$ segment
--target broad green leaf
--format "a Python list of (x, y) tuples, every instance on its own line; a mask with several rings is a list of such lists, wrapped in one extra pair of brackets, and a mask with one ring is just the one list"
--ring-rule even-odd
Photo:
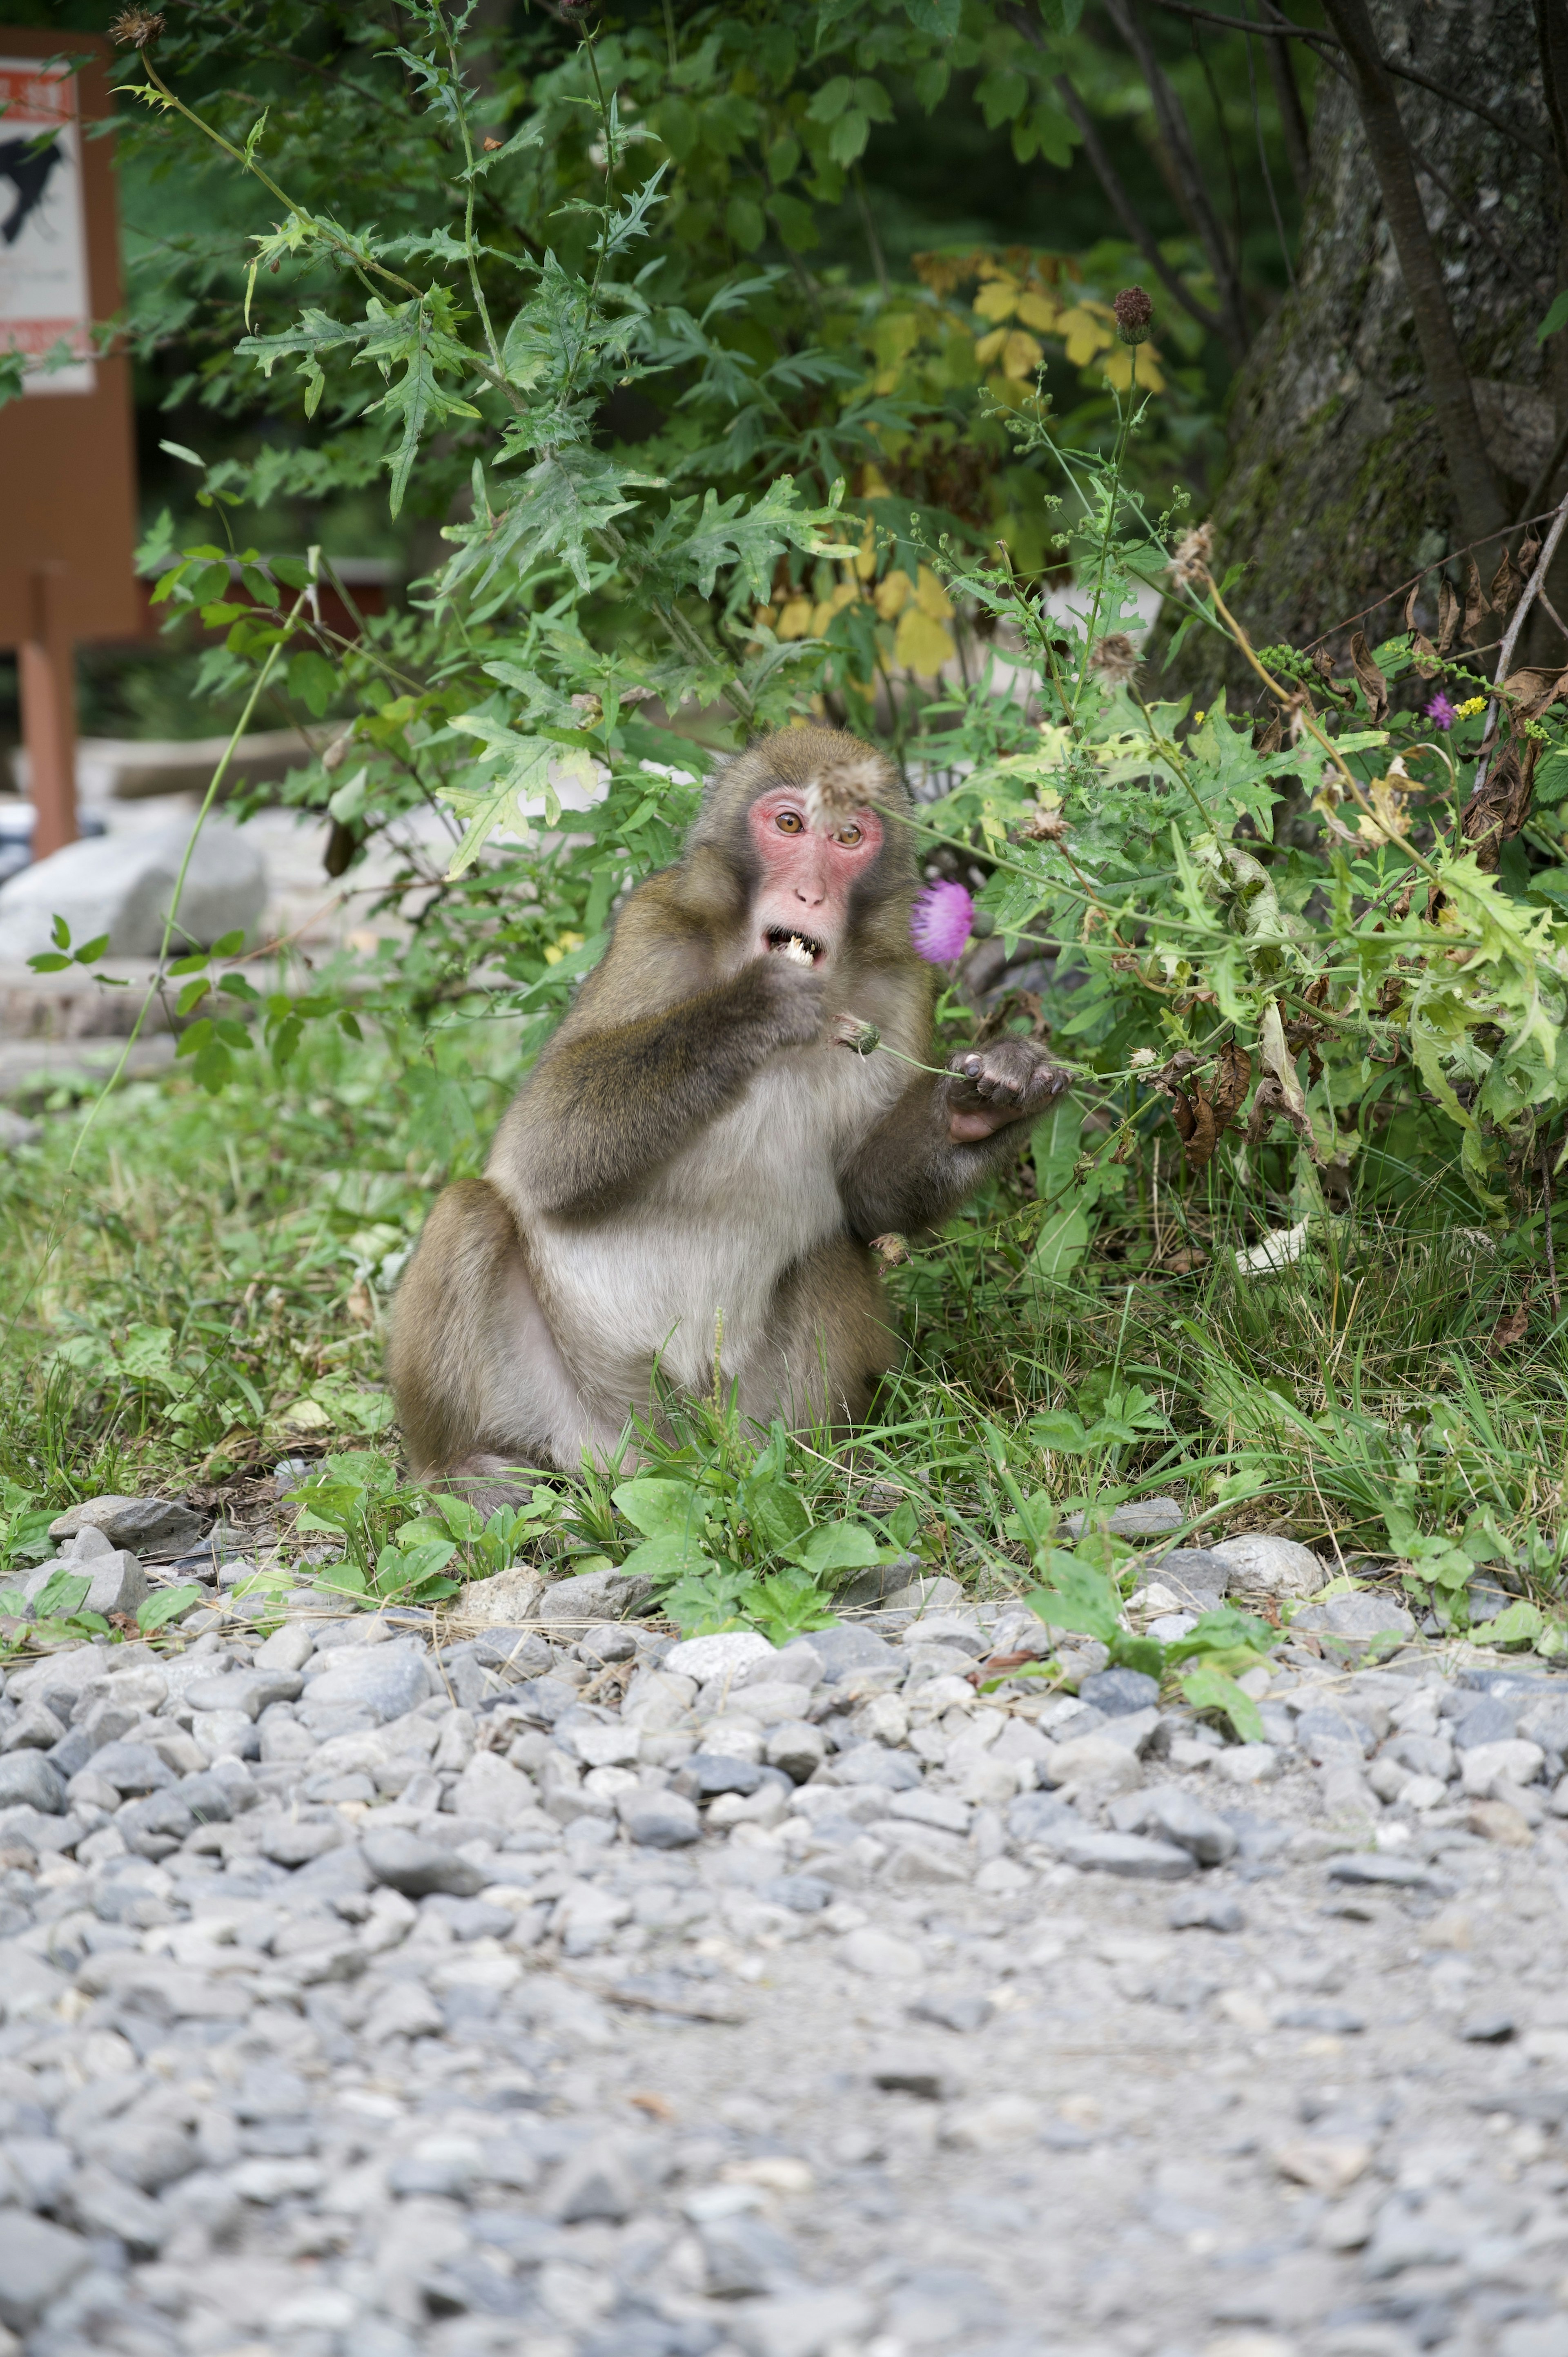
[(866, 1527), (854, 1522), (844, 1521), (815, 1527), (794, 1550), (800, 1562), (814, 1577), (822, 1578), (832, 1573), (870, 1566), (881, 1559), (877, 1540)]
[(639, 1477), (619, 1484), (610, 1494), (618, 1510), (644, 1537), (651, 1539), (675, 1535), (684, 1540), (690, 1533), (702, 1534), (704, 1510), (701, 1494), (691, 1484), (678, 1480)]
[(1184, 1696), (1193, 1710), (1217, 1709), (1227, 1717), (1238, 1737), (1244, 1742), (1262, 1742), (1266, 1736), (1258, 1706), (1244, 1693), (1233, 1678), (1211, 1664), (1203, 1664), (1188, 1672), (1181, 1681)]
[(91, 1577), (61, 1570), (54, 1573), (43, 1586), (29, 1609), (33, 1617), (38, 1620), (64, 1619), (71, 1617), (84, 1604), (91, 1585)]
[(204, 1599), (205, 1591), (194, 1582), (160, 1589), (145, 1600), (136, 1612), (137, 1626), (145, 1632), (154, 1631), (178, 1619)]
[(1060, 1549), (1051, 1548), (1046, 1567), (1048, 1584), (1031, 1592), (1025, 1599), (1029, 1609), (1049, 1625), (1092, 1636), (1109, 1645), (1118, 1633), (1122, 1597), (1103, 1572)]

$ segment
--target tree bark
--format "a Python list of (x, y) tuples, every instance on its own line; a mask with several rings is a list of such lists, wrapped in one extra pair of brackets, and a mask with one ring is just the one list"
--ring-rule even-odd
[[(1409, 290), (1350, 82), (1327, 70), (1320, 74), (1296, 286), (1252, 345), (1231, 393), (1227, 465), (1211, 509), (1219, 565), (1244, 562), (1248, 574), (1231, 598), (1259, 643), (1309, 644), (1326, 633), (1337, 653), (1358, 626), (1376, 641), (1401, 627), (1398, 606), (1361, 615), (1466, 543), (1475, 509), (1454, 477)], [(1553, 345), (1538, 346), (1534, 330), (1555, 293), (1560, 231), (1558, 174), (1503, 132), (1412, 82), (1401, 83), (1398, 107), (1463, 371), (1499, 499), (1498, 521), (1516, 517), (1565, 419), (1554, 414)], [(1551, 153), (1533, 0), (1371, 0), (1369, 15), (1380, 52), (1477, 97)], [(1251, 704), (1254, 680), (1212, 632), (1193, 633), (1163, 677), (1163, 693), (1189, 689), (1205, 701), (1221, 682)], [(1434, 619), (1437, 575), (1422, 595)], [(1488, 236), (1511, 257), (1505, 271)]]

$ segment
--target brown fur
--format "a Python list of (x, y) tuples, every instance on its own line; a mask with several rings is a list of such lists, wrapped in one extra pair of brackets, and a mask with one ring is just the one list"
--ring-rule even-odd
[[(896, 1353), (869, 1240), (936, 1223), (1005, 1157), (1063, 1079), (1015, 1039), (976, 1052), (951, 1078), (934, 1082), (883, 1055), (862, 1060), (833, 1041), (834, 1017), (848, 1010), (876, 1025), (885, 1041), (919, 1061), (930, 1060), (932, 976), (910, 947), (908, 910), (918, 879), (901, 784), (875, 751), (833, 731), (782, 731), (725, 765), (708, 791), (681, 861), (630, 895), (608, 948), (499, 1127), (484, 1179), (448, 1189), (434, 1208), (395, 1304), (391, 1373), (411, 1458), (420, 1475), (488, 1479), (504, 1463), (577, 1469), (584, 1452), (611, 1454), (633, 1415), (649, 1412), (657, 1367), (676, 1388), (708, 1389), (715, 1359), (745, 1416), (854, 1426)], [(842, 942), (822, 972), (757, 952), (752, 909), (761, 877), (746, 815), (759, 794), (790, 785), (833, 823), (873, 802), (885, 826), (883, 847), (852, 888)], [(995, 1135), (953, 1142), (954, 1113), (995, 1125)]]

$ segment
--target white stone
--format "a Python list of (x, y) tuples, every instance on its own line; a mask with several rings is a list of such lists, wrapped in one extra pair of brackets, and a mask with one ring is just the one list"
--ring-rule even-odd
[[(78, 946), (107, 933), (110, 955), (155, 957), (160, 949), (177, 872), (189, 841), (192, 821), (183, 818), (144, 834), (116, 834), (78, 841), (22, 870), (0, 887), (0, 961), (17, 963), (51, 948), (53, 918), (64, 918)], [(173, 947), (208, 946), (231, 931), (252, 935), (266, 902), (266, 865), (258, 845), (228, 820), (209, 817), (193, 850), (177, 913)]]
[(1540, 1774), (1544, 1764), (1544, 1754), (1540, 1746), (1518, 1738), (1476, 1746), (1462, 1754), (1461, 1778), (1464, 1792), (1468, 1798), (1491, 1798), (1494, 1786), (1499, 1783), (1520, 1786), (1530, 1785)]
[(1279, 1775), (1279, 1757), (1274, 1747), (1265, 1743), (1248, 1743), (1222, 1749), (1211, 1755), (1213, 1765), (1223, 1777), (1238, 1785), (1273, 1781)]
[(1208, 1549), (1230, 1568), (1230, 1592), (1233, 1596), (1306, 1598), (1325, 1585), (1330, 1575), (1319, 1558), (1305, 1545), (1288, 1538), (1262, 1534), (1250, 1534), (1216, 1543)]
[(743, 1667), (773, 1654), (776, 1649), (756, 1631), (725, 1631), (688, 1640), (675, 1645), (659, 1664), (663, 1671), (694, 1679), (700, 1684), (718, 1676), (732, 1675)]
[(912, 1944), (869, 1925), (849, 1932), (840, 1944), (839, 1954), (848, 1967), (871, 1978), (914, 1978), (924, 1970), (919, 1952)]
[(572, 1728), (567, 1738), (577, 1758), (591, 1769), (634, 1766), (639, 1755), (641, 1738), (638, 1727), (617, 1720), (602, 1723), (585, 1722)]

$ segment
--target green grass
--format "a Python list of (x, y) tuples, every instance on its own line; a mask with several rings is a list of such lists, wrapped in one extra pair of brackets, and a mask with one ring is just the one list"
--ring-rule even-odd
[[(1520, 1300), (1531, 1238), (1493, 1240), (1459, 1221), (1441, 1187), (1317, 1222), (1304, 1256), (1277, 1273), (1240, 1275), (1234, 1249), (1294, 1217), (1253, 1168), (1174, 1188), (1139, 1167), (1068, 1281), (1041, 1285), (1028, 1257), (1040, 1218), (1027, 1173), (979, 1202), (893, 1279), (911, 1342), (906, 1363), (851, 1452), (818, 1434), (776, 1442), (736, 1427), (723, 1401), (692, 1404), (652, 1450), (652, 1470), (696, 1480), (748, 1578), (795, 1577), (798, 1557), (757, 1539), (758, 1453), (768, 1444), (814, 1524), (854, 1520), (888, 1549), (916, 1544), (928, 1568), (1031, 1578), (1019, 1513), (1178, 1488), (1205, 1535), (1269, 1526), (1351, 1556), (1426, 1551), (1423, 1567), (1458, 1594), (1475, 1565), (1493, 1564), (1549, 1606), (1562, 1585), (1562, 1488), (1568, 1437), (1568, 1352), (1540, 1289), (1523, 1341), (1494, 1352), (1496, 1321)], [(268, 1474), (283, 1453), (359, 1450), (396, 1462), (381, 1366), (385, 1299), (438, 1184), (477, 1166), (510, 1085), (505, 1027), (478, 1025), (361, 1047), (323, 1031), (281, 1083), (258, 1068), (214, 1100), (180, 1074), (126, 1087), (102, 1104), (70, 1173), (82, 1109), (49, 1113), (43, 1144), (0, 1165), (5, 1376), (0, 1393), (0, 1477), (51, 1510), (105, 1489), (195, 1488), (215, 1502)], [(553, 1485), (553, 1544), (568, 1555), (621, 1557), (640, 1537), (613, 1500), (614, 1478)], [(372, 1535), (387, 1544), (420, 1502), (399, 1484)]]

